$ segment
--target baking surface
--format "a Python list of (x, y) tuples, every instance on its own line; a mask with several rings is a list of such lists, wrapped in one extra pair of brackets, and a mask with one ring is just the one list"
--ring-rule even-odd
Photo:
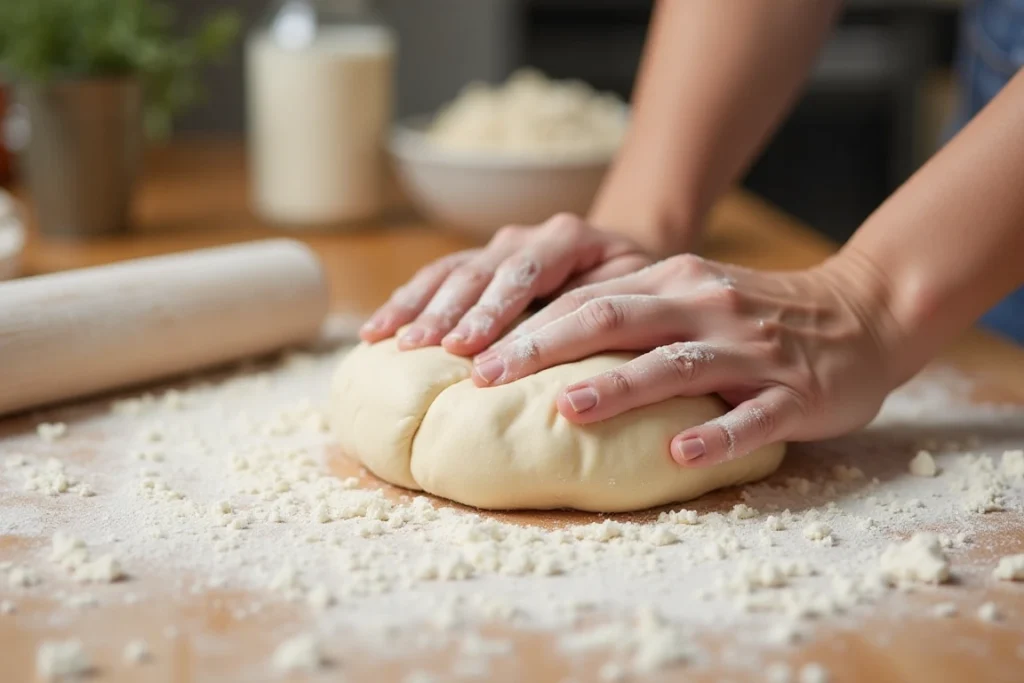
[[(611, 623), (612, 637), (628, 637), (636, 610), (657, 609), (686, 642), (687, 662), (662, 664), (645, 674), (760, 680), (769, 663), (815, 661), (841, 681), (859, 667), (856, 652), (911, 661), (942, 681), (971, 669), (989, 680), (1015, 680), (1024, 659), (1024, 586), (998, 583), (989, 576), (999, 557), (1022, 550), (1024, 471), (1007, 478), (1006, 510), (983, 514), (962, 508), (973, 500), (955, 482), (973, 476), (965, 451), (992, 455), (998, 468), (1004, 451), (1024, 445), (1024, 406), (968, 404), (979, 389), (955, 371), (937, 370), (896, 395), (873, 430), (819, 445), (795, 447), (782, 469), (765, 483), (722, 492), (683, 506), (630, 515), (480, 513), (430, 500), (430, 506), (448, 512), (442, 519), (383, 525), (409, 502), (409, 493), (380, 484), (332, 447), (322, 419), (330, 371), (345, 348), (345, 320), (334, 324), (336, 350), (292, 354), (242, 370), (164, 386), (140, 397), (122, 396), (8, 420), (3, 424), (3, 557), (6, 575), (26, 567), (39, 574), (39, 585), (0, 589), (17, 611), (0, 618), (0, 641), (14, 653), (7, 663), (14, 680), (30, 680), (35, 644), (68, 633), (82, 640), (104, 680), (217, 680), (219, 676), (274, 680), (270, 653), (295, 632), (315, 631), (333, 663), (350, 680), (405, 680), (411, 670), (445, 679), (462, 677), (517, 681), (526, 671), (541, 679), (586, 678), (620, 664), (628, 672), (633, 652), (612, 653), (597, 629)], [(418, 573), (423, 557), (455, 557), (481, 542), (465, 533), (488, 519), (545, 534), (567, 531), (597, 552), (563, 557), (565, 572), (549, 576), (526, 572), (484, 569), (463, 580), (441, 581)], [(870, 574), (886, 545), (925, 528), (951, 537), (954, 584), (846, 594), (835, 586), (843, 579), (856, 583)], [(112, 552), (128, 576), (112, 583), (78, 583), (51, 556), (51, 536), (61, 530), (83, 540), (93, 557)], [(700, 522), (670, 526), (678, 543), (631, 543), (641, 554), (620, 553), (625, 541), (593, 533), (609, 518), (643, 539), (665, 510), (692, 509)], [(750, 563), (806, 561), (815, 573), (797, 575), (781, 584), (735, 590), (728, 582)], [(935, 478), (913, 478), (906, 470), (911, 455), (924, 444), (933, 449), (942, 472)], [(37, 473), (53, 469), (50, 457), (59, 461), (69, 489), (62, 492), (24, 489)], [(121, 649), (140, 636), (151, 645), (153, 660), (137, 668), (121, 663)], [(806, 538), (806, 529), (818, 519), (827, 523), (834, 546)], [(997, 623), (983, 623), (974, 613), (984, 601), (994, 601), (1002, 615)], [(956, 604), (959, 616), (939, 620), (930, 611), (943, 601)], [(337, 604), (317, 607), (310, 594), (325, 586)], [(574, 652), (572, 633), (591, 633), (596, 643)], [(785, 527), (765, 535), (769, 515), (786, 520)], [(551, 544), (545, 539), (531, 553), (536, 565)], [(938, 646), (966, 670), (934, 658)], [(864, 475), (849, 477), (835, 466), (860, 468)], [(366, 508), (367, 491), (385, 491)], [(372, 511), (378, 499), (399, 507)], [(325, 479), (338, 491), (321, 497)]]
[[(1024, 447), (1024, 355), (989, 338), (972, 335), (945, 356), (956, 369), (938, 368), (896, 396), (876, 428), (844, 439), (794, 448), (783, 468), (764, 485), (721, 492), (682, 507), (695, 511), (701, 524), (670, 526), (679, 541), (662, 546), (645, 541), (647, 530), (657, 525), (657, 512), (613, 518), (632, 540), (594, 541), (602, 516), (567, 513), (481, 515), (432, 501), (441, 519), (379, 530), (375, 519), (342, 508), (379, 487), (393, 517), (402, 518), (405, 494), (359, 474), (357, 465), (332, 449), (320, 423), (329, 371), (352, 329), (350, 320), (337, 320), (325, 349), (149, 389), (154, 399), (114, 404), (111, 397), (0, 422), (0, 560), (6, 564), (0, 593), (17, 611), (0, 616), (3, 681), (32, 680), (36, 646), (45, 639), (80, 638), (96, 666), (96, 680), (175, 681), (278, 678), (270, 664), (277, 646), (296, 632), (315, 631), (333, 664), (320, 677), (379, 681), (446, 680), (589, 680), (635, 664), (634, 649), (617, 652), (611, 640), (630, 641), (636, 619), (657, 610), (670, 622), (654, 632), (685, 644), (685, 661), (654, 668), (650, 680), (766, 680), (774, 663), (791, 662), (794, 682), (803, 663), (818, 662), (834, 681), (1019, 680), (1024, 663), (1024, 585), (994, 581), (990, 574), (1000, 556), (1024, 552), (1021, 481), (1004, 481), (1005, 510), (983, 514), (964, 509), (973, 499), (956, 484), (980, 476), (967, 451), (988, 456), (998, 470), (1006, 450)], [(142, 205), (147, 224), (225, 222), (237, 227), (71, 247), (34, 241), (27, 262), (34, 272), (264, 235), (244, 226), (237, 150), (213, 148), (206, 170), (220, 180), (178, 177), (175, 155), (159, 159)], [(308, 238), (326, 260), (338, 307), (366, 312), (424, 261), (462, 245), (455, 239), (401, 222), (385, 233)], [(474, 545), (465, 531), (490, 519), (502, 530), (537, 528), (539, 557), (558, 531), (582, 536), (583, 547), (556, 576), (480, 573), (466, 580), (440, 581), (415, 576), (424, 557), (448, 558)], [(750, 265), (797, 267), (823, 258), (828, 247), (754, 199), (736, 194), (719, 208), (709, 242), (709, 255)], [(913, 590), (853, 591), (863, 604), (846, 604), (841, 578), (868, 575), (887, 544), (928, 528), (950, 536), (953, 583)], [(51, 536), (62, 529), (83, 539), (93, 557), (112, 552), (129, 576), (114, 583), (78, 584), (50, 555)], [(817, 574), (787, 577), (786, 585), (739, 591), (733, 585), (743, 560), (805, 560)], [(275, 462), (299, 461), (299, 469), (283, 473), (296, 500), (275, 522), (268, 490)], [(74, 485), (58, 495), (24, 489), (32, 468), (44, 473), (54, 457)], [(922, 445), (933, 450), (942, 472), (935, 478), (911, 477), (906, 464)], [(154, 656), (137, 668), (122, 664), (122, 649), (135, 638), (145, 638)], [(354, 476), (339, 493), (321, 523), (315, 489), (323, 479), (339, 484)], [(786, 508), (794, 515), (768, 546), (760, 542), (768, 518)], [(16, 566), (39, 572), (39, 585), (12, 588), (9, 578)], [(817, 515), (831, 529), (832, 546), (804, 537)], [(310, 591), (327, 586), (338, 602), (323, 609), (310, 605)], [(984, 622), (975, 613), (988, 600), (1002, 613), (999, 622)], [(958, 617), (936, 618), (933, 605), (955, 603)], [(836, 475), (835, 465), (862, 468), (864, 478)], [(67, 424), (65, 436), (44, 428), (40, 437), (39, 424)], [(281, 569), (291, 563), (298, 581), (281, 580)], [(369, 589), (378, 573), (388, 589), (378, 594)], [(197, 188), (194, 202), (178, 200), (188, 187)], [(825, 614), (797, 618), (803, 608)], [(82, 483), (97, 495), (79, 497)]]

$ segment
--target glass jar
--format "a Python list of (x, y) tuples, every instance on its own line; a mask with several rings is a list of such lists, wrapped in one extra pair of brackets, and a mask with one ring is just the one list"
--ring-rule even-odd
[(367, 0), (279, 0), (272, 5), (266, 21), (249, 35), (246, 48), (249, 152), (253, 206), (258, 215), (269, 222), (288, 227), (338, 227), (364, 224), (380, 212), (384, 194), (385, 172), (384, 144), (391, 118), (395, 42), (394, 34), (372, 11)]

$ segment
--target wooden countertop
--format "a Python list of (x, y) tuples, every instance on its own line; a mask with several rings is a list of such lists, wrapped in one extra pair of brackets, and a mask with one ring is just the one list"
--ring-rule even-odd
[[(236, 142), (205, 140), (181, 143), (151, 152), (139, 197), (135, 232), (127, 236), (79, 243), (45, 239), (32, 232), (24, 259), (25, 274), (33, 275), (138, 257), (281, 235), (279, 231), (260, 223), (247, 208), (247, 186), (241, 149)], [(441, 255), (471, 245), (468, 240), (427, 225), (413, 216), (397, 212), (379, 224), (348, 233), (293, 235), (312, 246), (322, 258), (330, 277), (335, 310), (367, 314), (421, 265)], [(893, 634), (888, 647), (874, 646), (854, 632), (836, 635), (827, 648), (820, 643), (791, 657), (797, 662), (813, 656), (829, 663), (833, 681), (974, 681), (1016, 665), (1016, 671), (1024, 672), (1024, 661), (1014, 659), (1014, 644), (1021, 642), (1019, 631), (999, 632), (992, 657), (940, 654), (942, 639), (961, 631), (979, 636), (977, 623), (950, 627), (948, 623), (915, 622), (911, 631), (886, 626)], [(801, 268), (818, 262), (834, 251), (834, 245), (750, 194), (737, 191), (730, 194), (713, 212), (705, 250), (708, 257), (754, 267), (781, 269)], [(949, 349), (943, 357), (979, 380), (985, 394), (1024, 403), (1024, 351), (983, 334), (972, 331)], [(189, 602), (152, 607), (141, 623), (156, 634), (171, 614), (186, 614), (199, 620), (211, 637), (231, 637), (237, 645), (264, 650), (271, 645), (256, 623), (229, 625), (230, 595), (213, 604)], [(0, 650), (16, 653), (10, 665), (0, 656), (0, 680), (21, 681), (30, 675), (31, 647), (45, 632), (67, 633), (63, 625), (40, 626), (46, 614), (29, 608), (25, 617), (0, 617)], [(222, 661), (213, 668), (197, 665), (196, 653), (178, 649), (149, 669), (103, 675), (98, 680), (189, 681), (230, 679)], [(552, 660), (542, 637), (527, 634), (517, 638), (526, 662), (509, 680), (522, 680), (523, 671), (531, 671), (530, 680), (557, 680), (566, 672)], [(83, 618), (77, 628), (109, 629), (126, 636), (124, 623), (140, 620), (129, 607)], [(23, 547), (17, 539), (0, 537), (0, 559), (10, 559)], [(284, 608), (271, 619), (284, 620), (294, 617), (294, 610)], [(969, 587), (971, 601), (983, 598), (982, 588)], [(382, 680), (377, 674), (353, 675), (360, 680)], [(395, 665), (386, 666), (388, 673), (384, 678), (394, 679)], [(717, 680), (714, 672), (706, 673), (700, 680)], [(1020, 612), (1024, 615), (1024, 600), (1016, 600)]]

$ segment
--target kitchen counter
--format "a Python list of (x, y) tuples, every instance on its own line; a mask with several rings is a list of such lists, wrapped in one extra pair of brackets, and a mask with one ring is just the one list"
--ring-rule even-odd
[[(153, 663), (133, 670), (119, 665), (119, 645), (97, 645), (101, 681), (186, 681), (235, 679), (248, 659), (266, 656), (277, 642), (270, 634), (304, 619), (299, 605), (269, 605), (257, 618), (237, 619), (233, 610), (252, 598), (242, 591), (195, 595), (185, 591), (137, 603), (68, 612), (48, 599), (48, 590), (24, 596), (0, 584), (0, 597), (17, 601), (18, 614), (0, 616), (0, 681), (30, 681), (35, 646), (42, 638), (84, 634), (119, 642), (145, 634), (157, 656)], [(151, 153), (137, 208), (137, 225), (133, 235), (78, 243), (43, 239), (32, 233), (24, 259), (26, 274), (39, 274), (145, 256), (281, 235), (254, 218), (247, 207), (243, 152), (235, 141), (183, 141)], [(786, 649), (783, 657), (796, 665), (813, 660), (827, 665), (832, 681), (933, 681), (1018, 680), (1024, 661), (1024, 586), (992, 587), (973, 582), (958, 589), (957, 602), (975, 606), (995, 595), (1008, 617), (998, 626), (971, 618), (938, 620), (924, 614), (900, 620), (889, 615), (864, 618), (858, 627), (835, 629), (827, 624), (810, 644)], [(329, 274), (335, 312), (367, 314), (424, 263), (472, 243), (396, 209), (388, 218), (346, 234), (295, 234), (319, 253)], [(748, 193), (734, 191), (713, 212), (705, 250), (709, 257), (753, 267), (787, 269), (810, 266), (831, 254), (835, 246)], [(1024, 404), (1024, 352), (978, 331), (970, 333), (947, 350), (942, 360), (975, 380), (975, 398)], [(515, 642), (516, 663), (495, 669), (488, 680), (562, 680), (571, 673), (578, 681), (594, 675), (596, 667), (569, 670), (543, 632), (510, 630), (497, 623), (489, 630)], [(363, 655), (344, 663), (346, 680), (401, 681), (403, 661)], [(17, 563), (28, 557), (43, 557), (48, 539), (22, 535), (0, 536), (0, 559)], [(36, 414), (0, 420), (0, 456), (8, 455), (4, 440), (33, 431)], [(1024, 552), (1024, 529), (1020, 523), (1000, 535), (998, 543), (979, 549), (987, 562), (994, 546), (1005, 552)], [(103, 443), (96, 434), (87, 434), (65, 447), (88, 468), (92, 452)], [(720, 668), (694, 671), (693, 680), (721, 680)], [(730, 670), (731, 680), (761, 680), (762, 672)], [(448, 651), (422, 659), (423, 666), (450, 660)], [(146, 592), (146, 578), (130, 582), (130, 590)], [(548, 524), (543, 514), (519, 519), (533, 523)], [(678, 672), (669, 671), (656, 680), (677, 680)], [(960, 639), (976, 648), (946, 647)], [(352, 465), (336, 465), (342, 474), (354, 473)], [(113, 587), (101, 587), (96, 594), (108, 595)]]

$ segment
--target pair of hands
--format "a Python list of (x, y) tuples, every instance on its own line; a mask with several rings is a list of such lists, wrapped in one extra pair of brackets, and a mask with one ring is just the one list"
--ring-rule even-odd
[[(680, 432), (669, 445), (672, 458), (682, 466), (706, 466), (745, 455), (764, 445), (781, 440), (814, 440), (841, 434), (869, 423), (896, 382), (879, 310), (868, 296), (859, 296), (865, 272), (830, 266), (789, 273), (760, 272), (708, 261), (687, 253), (656, 262), (628, 238), (597, 230), (573, 215), (560, 215), (537, 227), (504, 227), (484, 249), (461, 252), (428, 265), (389, 299), (361, 329), (362, 338), (371, 342), (387, 338), (408, 324), (397, 343), (404, 350), (439, 344), (451, 353), (474, 357), (473, 380), (481, 387), (507, 383), (546, 368), (606, 351), (632, 351), (641, 354), (620, 367), (564, 388), (557, 397), (558, 410), (573, 423), (588, 424), (671, 397), (718, 394), (733, 408), (724, 417)], [(554, 301), (502, 337), (501, 333), (537, 299)]]

